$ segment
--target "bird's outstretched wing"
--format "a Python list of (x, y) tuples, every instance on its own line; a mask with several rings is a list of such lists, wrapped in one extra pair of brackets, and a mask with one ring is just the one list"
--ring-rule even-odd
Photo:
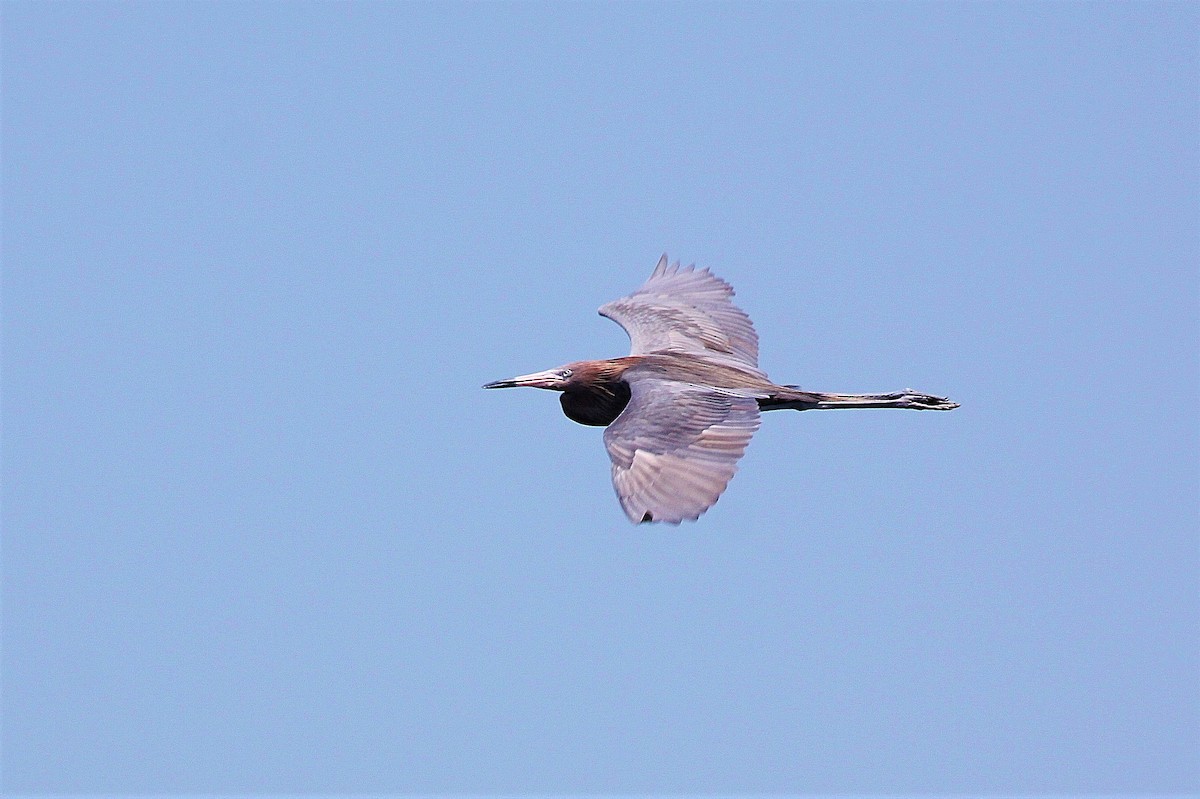
[(682, 269), (678, 262), (669, 265), (665, 253), (647, 282), (631, 295), (603, 305), (598, 312), (621, 325), (630, 336), (632, 355), (666, 351), (699, 354), (718, 360), (729, 360), (741, 366), (757, 370), (758, 339), (750, 318), (730, 300), (734, 293), (731, 286), (705, 269), (696, 271), (693, 265)]
[(686, 519), (695, 520), (715, 503), (736, 471), (736, 464), (761, 421), (757, 401), (752, 397), (732, 396), (707, 387), (652, 377), (629, 376), (631, 399), (622, 413), (605, 430), (604, 441), (612, 463), (612, 482), (623, 508), (632, 522), (658, 521), (676, 524)]

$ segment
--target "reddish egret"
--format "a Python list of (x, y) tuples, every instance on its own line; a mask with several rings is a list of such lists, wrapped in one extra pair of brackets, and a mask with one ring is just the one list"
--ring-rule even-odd
[(783, 409), (902, 408), (918, 410), (950, 410), (959, 406), (945, 398), (907, 390), (881, 394), (830, 394), (772, 383), (758, 366), (758, 338), (749, 317), (731, 301), (734, 289), (707, 269), (669, 265), (665, 254), (646, 283), (633, 294), (600, 307), (599, 313), (621, 325), (631, 338), (631, 354), (627, 357), (571, 363), (558, 368), (489, 383), (483, 388), (534, 387), (559, 391), (564, 415), (582, 425), (605, 426), (604, 442), (612, 463), (612, 481), (621, 505), (632, 522), (679, 522), (696, 519), (716, 502), (737, 469), (736, 464), (760, 423), (760, 411)]

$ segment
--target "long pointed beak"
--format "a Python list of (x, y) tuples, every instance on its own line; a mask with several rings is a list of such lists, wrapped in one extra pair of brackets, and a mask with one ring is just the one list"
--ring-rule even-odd
[(519, 376), (505, 380), (500, 380), (487, 383), (481, 387), (485, 389), (520, 387), (552, 388), (561, 379), (556, 369)]

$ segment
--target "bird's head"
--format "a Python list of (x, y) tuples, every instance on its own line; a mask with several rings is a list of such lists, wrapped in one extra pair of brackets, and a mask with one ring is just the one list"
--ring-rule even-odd
[(482, 386), (486, 389), (518, 387), (531, 387), (561, 391), (565, 390), (576, 374), (575, 364), (568, 365), (526, 375), (519, 376), (504, 380), (493, 381)]

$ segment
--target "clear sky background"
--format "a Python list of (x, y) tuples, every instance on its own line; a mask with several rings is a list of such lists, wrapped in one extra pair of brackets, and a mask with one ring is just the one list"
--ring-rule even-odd
[[(1200, 790), (1200, 105), (1200, 6), (1190, 3), (602, 4), (3, 3), (3, 788), (8, 792), (1188, 792)], [(663, 251), (729, 279), (762, 336), (762, 364), (776, 380), (828, 391), (930, 390), (963, 403), (953, 414), (865, 411), (768, 414), (726, 495), (698, 524), (631, 527), (613, 497), (600, 431), (569, 423), (548, 391), (482, 392), (481, 383), (582, 358), (625, 355), (626, 336), (594, 309), (640, 286)]]

